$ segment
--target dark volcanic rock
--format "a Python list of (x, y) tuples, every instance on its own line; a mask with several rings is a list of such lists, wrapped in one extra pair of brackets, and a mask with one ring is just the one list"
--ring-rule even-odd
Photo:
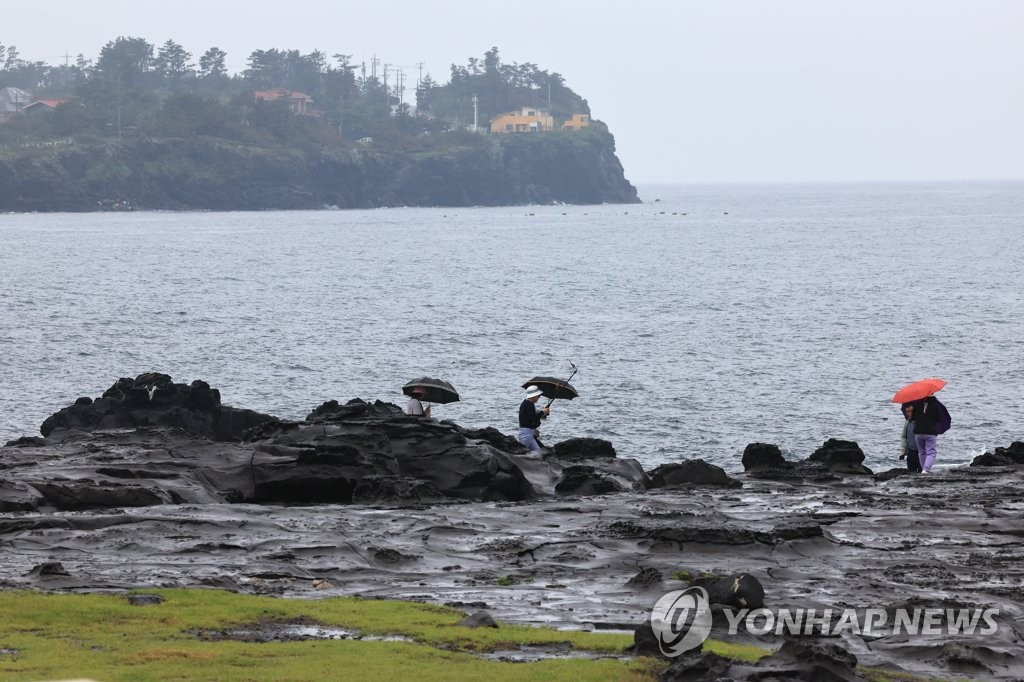
[[(515, 440), (493, 429), (467, 430), (451, 422), (407, 416), (394, 404), (356, 399), (344, 404), (332, 399), (313, 410), (304, 422), (285, 422), (269, 416), (220, 405), (220, 392), (201, 381), (176, 385), (167, 374), (149, 373), (119, 380), (97, 400), (84, 397), (47, 419), (41, 430), (48, 438), (20, 441), (0, 455), (0, 469), (13, 471), (0, 486), (0, 511), (26, 511), (44, 507), (64, 510), (210, 502), (413, 504), (438, 502), (446, 499), (519, 501), (549, 494), (586, 495), (645, 490), (650, 482), (637, 461), (617, 458), (609, 441), (579, 438), (558, 444), (546, 458), (530, 456)], [(44, 470), (38, 467), (44, 461), (53, 466)]]
[(94, 431), (131, 428), (145, 426), (168, 426), (180, 428), (188, 433), (220, 441), (239, 441), (248, 429), (276, 420), (272, 416), (221, 405), (220, 392), (199, 379), (190, 385), (173, 383), (169, 375), (151, 372), (139, 375), (134, 379), (120, 378), (98, 399), (80, 398), (72, 405), (59, 411), (45, 420), (39, 431), (48, 437), (56, 431)]
[(685, 484), (723, 486), (733, 488), (743, 487), (741, 482), (727, 475), (723, 468), (706, 462), (702, 459), (694, 459), (681, 462), (661, 465), (648, 473), (651, 480), (651, 487), (658, 488), (670, 485), (678, 485)]
[(525, 454), (529, 452), (514, 436), (507, 435), (492, 427), (481, 428), (483, 429), (465, 430), (463, 432), (467, 438), (485, 441), (502, 451), (511, 454)]
[(760, 660), (756, 667), (763, 672), (758, 673), (757, 680), (772, 677), (779, 679), (797, 679), (827, 682), (858, 681), (866, 679), (856, 670), (857, 662), (856, 656), (834, 641), (820, 639), (801, 638), (787, 640), (774, 654)]
[(71, 510), (107, 507), (138, 507), (158, 505), (175, 502), (167, 492), (141, 486), (101, 483), (89, 480), (61, 482), (38, 482), (33, 485), (44, 500), (43, 504), (47, 504), (62, 510)]
[(70, 575), (61, 562), (44, 562), (33, 567), (28, 574), (33, 577), (54, 576), (68, 576)]
[(745, 471), (782, 467), (788, 464), (777, 445), (762, 443), (749, 443), (744, 450), (742, 458), (742, 463)]
[(556, 444), (549, 455), (555, 459), (564, 460), (596, 459), (603, 458), (616, 458), (617, 454), (612, 444), (606, 440), (594, 438), (573, 438)]
[(353, 418), (363, 418), (386, 419), (404, 416), (404, 412), (396, 405), (378, 400), (372, 403), (356, 398), (341, 406), (337, 400), (327, 401), (307, 415), (306, 422), (319, 423), (342, 421)]
[(445, 500), (444, 495), (429, 481), (409, 477), (368, 475), (361, 478), (356, 482), (352, 494), (352, 502), (358, 504), (435, 503)]
[(473, 628), (487, 627), (490, 628), (499, 628), (498, 624), (488, 612), (484, 611), (478, 611), (468, 615), (456, 623), (457, 626)]
[(818, 482), (839, 481), (841, 475), (871, 475), (872, 471), (863, 465), (864, 454), (855, 442), (830, 439), (809, 457), (802, 461), (794, 462), (785, 460), (776, 446), (762, 443), (752, 443), (747, 446), (743, 455), (743, 466), (751, 478), (782, 481), (801, 481), (805, 480)]
[(732, 661), (711, 652), (698, 653), (700, 648), (689, 651), (674, 659), (670, 667), (661, 674), (660, 681), (665, 682), (712, 682), (720, 680), (734, 682), (740, 679), (731, 675)]
[(835, 642), (811, 639), (788, 640), (773, 654), (762, 659), (755, 664), (740, 664), (708, 652), (698, 655), (688, 651), (674, 661), (661, 677), (664, 682), (714, 682), (718, 680), (729, 680), (735, 682), (798, 680), (808, 682), (859, 682), (866, 679), (856, 669), (858, 658)]
[(710, 577), (697, 579), (691, 582), (691, 586), (703, 587), (707, 591), (709, 603), (730, 606), (740, 609), (757, 609), (763, 607), (765, 594), (763, 587), (757, 578), (747, 573), (738, 573), (725, 578)]
[(22, 482), (0, 479), (0, 512), (27, 511), (37, 509), (42, 502), (42, 497), (39, 491)]
[[(535, 492), (511, 456), (487, 444), (467, 439), (454, 424), (402, 415), (386, 419), (348, 415), (333, 421), (310, 424), (264, 426), (255, 447), (268, 454), (286, 456), (257, 469), (256, 480), (259, 501), (293, 501), (306, 490), (305, 501), (352, 502), (358, 482), (368, 476), (401, 477), (429, 482), (433, 489), (419, 487), (414, 493), (430, 495), (434, 490), (449, 498), (488, 500), (522, 500), (534, 496)], [(378, 482), (371, 481), (362, 493), (370, 494)]]
[(634, 643), (626, 649), (627, 653), (638, 656), (664, 657), (660, 649), (657, 636), (654, 632), (652, 627), (649, 621), (646, 621), (634, 629)]
[(580, 465), (575, 465), (564, 468), (562, 477), (555, 486), (555, 491), (560, 494), (575, 495), (598, 495), (616, 492), (621, 492), (628, 489), (592, 466)]
[(882, 472), (875, 473), (873, 478), (877, 481), (886, 481), (903, 476), (912, 475), (915, 473), (903, 467), (894, 467)]
[(1011, 466), (1024, 465), (1024, 442), (1016, 441), (1007, 447), (997, 447), (993, 453), (987, 452), (974, 458), (969, 466)]
[(858, 444), (852, 441), (846, 441), (835, 439), (829, 439), (817, 450), (809, 456), (807, 461), (824, 464), (831, 471), (842, 474), (849, 474), (872, 475), (872, 471), (863, 465), (865, 456)]
[(660, 570), (651, 567), (641, 568), (641, 570), (625, 584), (629, 587), (644, 589), (651, 589), (660, 586), (663, 581), (663, 576)]

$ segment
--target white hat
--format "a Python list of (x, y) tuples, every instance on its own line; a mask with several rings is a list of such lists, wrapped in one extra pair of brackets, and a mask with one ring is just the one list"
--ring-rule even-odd
[(539, 387), (535, 385), (531, 385), (527, 387), (527, 392), (526, 396), (528, 399), (536, 397), (543, 395), (543, 393)]

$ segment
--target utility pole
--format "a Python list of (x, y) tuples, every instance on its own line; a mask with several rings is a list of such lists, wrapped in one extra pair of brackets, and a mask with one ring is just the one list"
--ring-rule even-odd
[(383, 82), (385, 94), (386, 96), (388, 93), (388, 77), (389, 67), (392, 65), (386, 61), (383, 65)]
[(423, 73), (423, 67), (425, 66), (425, 62), (418, 62), (416, 65), (418, 68), (417, 91), (419, 89), (422, 83), (423, 77), (422, 79)]
[[(344, 94), (347, 84), (347, 75), (358, 67), (346, 63), (341, 65), (342, 76), (340, 85), (339, 96), (339, 121), (338, 126), (339, 136), (343, 138)], [(362, 66), (364, 78), (365, 80), (365, 61)]]
[(473, 126), (472, 130), (474, 133), (478, 132), (478, 98), (476, 94), (472, 95), (473, 111)]
[(371, 60), (371, 77), (375, 79), (377, 78), (377, 67), (380, 60), (374, 54)]

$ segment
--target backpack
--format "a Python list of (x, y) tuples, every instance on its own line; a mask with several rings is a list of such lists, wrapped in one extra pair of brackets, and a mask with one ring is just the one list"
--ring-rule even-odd
[(935, 398), (935, 404), (939, 411), (938, 417), (936, 419), (936, 429), (938, 434), (944, 434), (951, 426), (951, 417), (946, 407)]

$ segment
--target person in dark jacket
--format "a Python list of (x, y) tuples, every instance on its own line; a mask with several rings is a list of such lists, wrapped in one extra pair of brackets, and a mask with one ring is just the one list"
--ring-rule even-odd
[(901, 450), (900, 459), (905, 459), (908, 472), (918, 473), (922, 470), (915, 438), (914, 427), (912, 418), (914, 405), (911, 403), (905, 403), (901, 405), (901, 410), (906, 420), (901, 433)]
[(530, 385), (527, 389), (526, 397), (521, 404), (519, 410), (519, 431), (516, 439), (532, 452), (538, 452), (541, 447), (536, 438), (541, 421), (547, 417), (550, 411), (549, 406), (538, 410), (537, 403), (543, 392), (535, 385)]
[(912, 414), (912, 419), (915, 438), (921, 464), (922, 473), (930, 473), (936, 457), (937, 443), (937, 436), (939, 432), (939, 422), (942, 412), (937, 399), (932, 395), (913, 403)]

